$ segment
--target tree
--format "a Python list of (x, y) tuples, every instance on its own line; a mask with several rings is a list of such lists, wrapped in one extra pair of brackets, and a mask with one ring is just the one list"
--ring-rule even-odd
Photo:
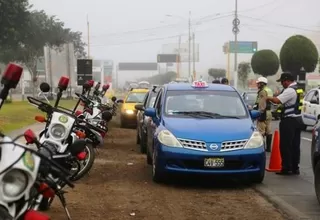
[(164, 74), (160, 74), (147, 78), (143, 78), (138, 80), (141, 81), (147, 81), (151, 83), (152, 84), (158, 84), (160, 85), (168, 83), (176, 78), (176, 72), (172, 71), (170, 71)]
[(208, 70), (208, 74), (212, 77), (215, 78), (219, 78), (227, 76), (226, 75), (226, 70), (224, 69), (211, 68)]
[(43, 56), (44, 50), (44, 46), (57, 47), (61, 45), (66, 42), (66, 36), (68, 36), (69, 30), (63, 28), (64, 23), (58, 20), (53, 16), (49, 16), (43, 11), (33, 11), (29, 13), (29, 17), (27, 27), (28, 31), (25, 34), (23, 41), (15, 46), (5, 47), (5, 46), (0, 49), (0, 60), (6, 62), (14, 61), (23, 63), (28, 69), (32, 77), (33, 87), (33, 96), (35, 85), (34, 87), (35, 80), (37, 76), (36, 69), (37, 62), (40, 57)]
[(0, 13), (1, 17), (0, 22), (0, 47), (5, 46), (10, 46), (18, 44), (21, 42), (27, 29), (26, 29), (29, 19), (29, 14), (28, 10), (29, 6), (28, 0), (18, 0), (12, 1), (4, 0), (0, 0)]
[(261, 75), (265, 77), (272, 76), (276, 74), (279, 69), (280, 66), (278, 57), (276, 53), (274, 51), (270, 50), (260, 50), (253, 55), (251, 61), (251, 66), (254, 73), (257, 74)]
[(238, 78), (241, 83), (244, 89), (245, 88), (247, 87), (248, 76), (251, 71), (251, 67), (249, 62), (242, 62), (238, 64)]
[(86, 53), (85, 49), (86, 43), (85, 44), (82, 40), (82, 32), (74, 32), (70, 30), (69, 30), (66, 37), (66, 41), (69, 43), (72, 42), (74, 44), (75, 56), (78, 59), (84, 58), (86, 57)]
[(281, 67), (283, 71), (289, 71), (294, 74), (298, 74), (302, 68), (307, 72), (313, 72), (315, 69), (318, 61), (319, 55), (316, 47), (311, 40), (301, 35), (296, 35), (287, 39), (283, 45), (280, 52), (280, 61)]

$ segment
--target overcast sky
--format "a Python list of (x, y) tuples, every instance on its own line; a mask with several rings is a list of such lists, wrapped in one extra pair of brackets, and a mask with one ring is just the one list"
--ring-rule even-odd
[[(87, 30), (86, 17), (88, 13), (90, 24), (90, 43), (91, 57), (98, 59), (111, 59), (116, 62), (156, 62), (156, 56), (161, 50), (163, 44), (172, 43), (178, 43), (178, 35), (183, 34), (182, 42), (187, 42), (189, 10), (191, 13), (191, 18), (196, 37), (196, 41), (200, 46), (200, 61), (197, 65), (197, 72), (206, 73), (209, 67), (226, 67), (227, 58), (222, 51), (222, 45), (227, 41), (235, 39), (232, 30), (232, 23), (235, 4), (235, 0), (163, 0), (159, 1), (149, 0), (29, 0), (35, 9), (42, 9), (51, 15), (56, 15), (71, 29), (83, 32), (84, 40), (87, 41)], [(303, 34), (315, 40), (320, 38), (319, 16), (320, 0), (238, 0), (239, 18), (241, 22), (238, 40), (243, 41), (258, 41), (258, 48), (279, 50), (285, 39), (294, 34)], [(251, 55), (240, 55), (238, 61), (250, 61)]]

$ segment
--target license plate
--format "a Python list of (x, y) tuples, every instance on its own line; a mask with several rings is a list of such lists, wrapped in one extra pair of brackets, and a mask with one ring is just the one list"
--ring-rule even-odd
[(204, 161), (204, 167), (213, 168), (219, 168), (224, 167), (224, 158), (205, 158)]

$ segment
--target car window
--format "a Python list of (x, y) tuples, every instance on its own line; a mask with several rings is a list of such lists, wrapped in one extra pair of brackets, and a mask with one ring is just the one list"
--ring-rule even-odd
[(149, 98), (150, 93), (147, 93), (144, 100), (143, 105), (145, 107), (146, 107), (148, 100), (148, 96)]
[(312, 95), (311, 101), (314, 102), (319, 103), (319, 98), (318, 91), (315, 91), (313, 97)]
[(163, 91), (162, 89), (158, 94), (155, 102), (155, 106), (154, 106), (156, 110), (157, 115), (160, 116), (161, 114), (161, 106), (162, 108), (161, 103)]
[(147, 107), (151, 107), (150, 108), (154, 107), (154, 105), (156, 98), (156, 94), (153, 96), (151, 96), (147, 105)]
[(237, 92), (233, 91), (193, 91), (187, 90), (189, 91), (168, 91), (166, 96), (165, 107), (165, 114), (168, 116), (185, 117), (180, 114), (175, 114), (175, 112), (184, 111), (203, 111), (208, 112), (215, 113), (226, 116), (233, 116), (246, 118), (248, 115), (246, 108), (241, 98)]
[(310, 102), (315, 92), (315, 90), (310, 91), (305, 97), (304, 100)]
[(143, 103), (144, 99), (146, 95), (146, 93), (140, 92), (131, 92), (127, 97), (125, 101), (127, 103)]

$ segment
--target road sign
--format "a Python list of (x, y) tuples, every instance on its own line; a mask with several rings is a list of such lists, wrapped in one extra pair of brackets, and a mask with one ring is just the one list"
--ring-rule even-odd
[(93, 72), (92, 63), (93, 63), (92, 59), (78, 59), (77, 62), (77, 81), (78, 85), (82, 85), (88, 80), (92, 80), (93, 76)]
[(174, 63), (179, 62), (180, 58), (179, 60), (179, 55), (177, 54), (158, 54), (157, 57), (157, 62), (160, 63)]
[[(169, 43), (171, 44), (166, 44), (162, 46), (162, 54), (180, 54), (180, 62), (185, 63), (185, 62), (189, 62), (189, 56), (190, 55), (190, 60), (192, 61), (195, 60), (195, 62), (199, 62), (199, 44), (195, 43), (194, 45), (191, 45), (190, 52), (190, 54), (189, 54), (189, 44), (187, 43), (183, 43), (179, 44)], [(194, 53), (193, 51), (194, 48)]]
[(235, 53), (237, 48), (237, 53), (255, 53), (258, 49), (258, 45), (257, 41), (238, 41), (237, 43), (237, 47), (234, 41), (230, 41), (229, 44), (229, 53)]

